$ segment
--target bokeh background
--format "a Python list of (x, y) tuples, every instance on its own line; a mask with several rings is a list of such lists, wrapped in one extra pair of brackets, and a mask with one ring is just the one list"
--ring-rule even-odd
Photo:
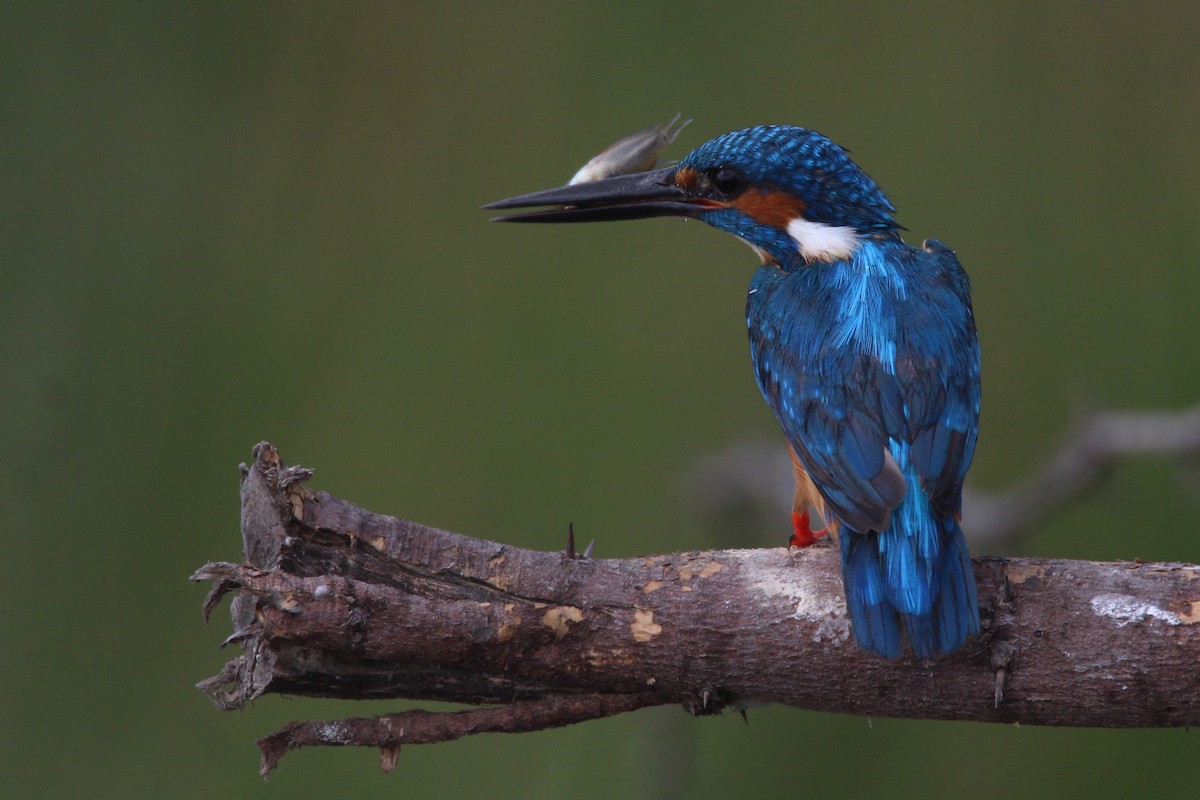
[[(1200, 738), (1186, 731), (1058, 730), (855, 718), (778, 707), (702, 720), (670, 707), (540, 734), (405, 748), (395, 774), (380, 774), (375, 751), (312, 750), (290, 755), (266, 785), (258, 777), (254, 739), (287, 721), (404, 708), (266, 697), (242, 713), (218, 713), (192, 685), (224, 663), (225, 608), (205, 627), (189, 573), (206, 561), (239, 558), (237, 466), (261, 438), (275, 441), (286, 459), (318, 468), (314, 484), (378, 511), (532, 548), (560, 548), (568, 521), (605, 556), (782, 543), (788, 522), (753, 532), (699, 526), (678, 489), (680, 477), (711, 452), (776, 434), (750, 374), (742, 315), (745, 287), (756, 261), (741, 243), (700, 225), (668, 221), (546, 228), (488, 225), (481, 203), (563, 182), (588, 158), (617, 138), (681, 112), (695, 118), (668, 157), (728, 130), (762, 122), (803, 123), (843, 143), (892, 196), (914, 240), (934, 235), (956, 248), (973, 278), (985, 356), (984, 430), (971, 480), (978, 489), (1003, 489), (1048, 453), (1081, 407), (1176, 408), (1200, 399), (1200, 6), (1190, 2), (1109, 4), (809, 3), (644, 4), (108, 3), (7, 2), (0, 14), (0, 236), (0, 508), (6, 552), (0, 590), (0, 793), (25, 797), (737, 797), (741, 796), (1108, 797), (1187, 795), (1200, 782)], [(1058, 557), (1200, 561), (1196, 496), (1172, 467), (1151, 460), (1119, 466), (1102, 488), (1007, 551)]]

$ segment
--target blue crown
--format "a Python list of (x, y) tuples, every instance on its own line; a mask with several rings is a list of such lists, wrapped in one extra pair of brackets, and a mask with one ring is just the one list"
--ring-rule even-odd
[(844, 149), (818, 132), (795, 126), (756, 126), (717, 137), (695, 149), (680, 162), (681, 167), (704, 171), (725, 167), (737, 170), (756, 188), (782, 190), (800, 199), (806, 206), (805, 219), (831, 225), (852, 227), (862, 233), (895, 231), (899, 227), (893, 219), (895, 209), (877, 184), (852, 161)]

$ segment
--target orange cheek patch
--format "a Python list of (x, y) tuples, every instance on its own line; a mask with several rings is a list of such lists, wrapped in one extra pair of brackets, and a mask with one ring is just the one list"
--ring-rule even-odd
[(760, 191), (752, 189), (744, 192), (732, 201), (731, 205), (742, 213), (762, 224), (767, 225), (783, 230), (795, 219), (803, 217), (806, 206), (802, 201), (783, 192), (773, 191)]

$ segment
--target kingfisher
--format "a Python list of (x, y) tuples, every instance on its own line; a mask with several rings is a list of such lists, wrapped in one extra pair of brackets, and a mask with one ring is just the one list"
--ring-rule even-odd
[(807, 544), (826, 531), (812, 532), (806, 510), (815, 507), (838, 542), (845, 593), (854, 639), (861, 648), (891, 659), (903, 654), (905, 640), (917, 658), (958, 650), (979, 629), (976, 584), (960, 521), (962, 485), (976, 445), (980, 399), (980, 356), (968, 278), (952, 249), (930, 238), (918, 248), (904, 242), (889, 198), (841, 147), (820, 133), (796, 126), (768, 125), (730, 132), (702, 144), (674, 166), (535, 192), (490, 204), (487, 209), (549, 207), (495, 218), (507, 222), (590, 222), (676, 216), (697, 219), (749, 243), (761, 262), (750, 282), (745, 309), (752, 363), (760, 391), (778, 419), (790, 449), (796, 485), (791, 544)]

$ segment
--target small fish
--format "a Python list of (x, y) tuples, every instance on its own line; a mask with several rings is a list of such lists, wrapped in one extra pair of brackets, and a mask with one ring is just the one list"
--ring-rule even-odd
[(588, 161), (574, 176), (567, 185), (574, 185), (617, 176), (647, 171), (655, 167), (660, 153), (673, 142), (683, 128), (693, 120), (687, 119), (678, 124), (681, 114), (677, 114), (672, 120), (664, 125), (657, 125), (622, 138)]

